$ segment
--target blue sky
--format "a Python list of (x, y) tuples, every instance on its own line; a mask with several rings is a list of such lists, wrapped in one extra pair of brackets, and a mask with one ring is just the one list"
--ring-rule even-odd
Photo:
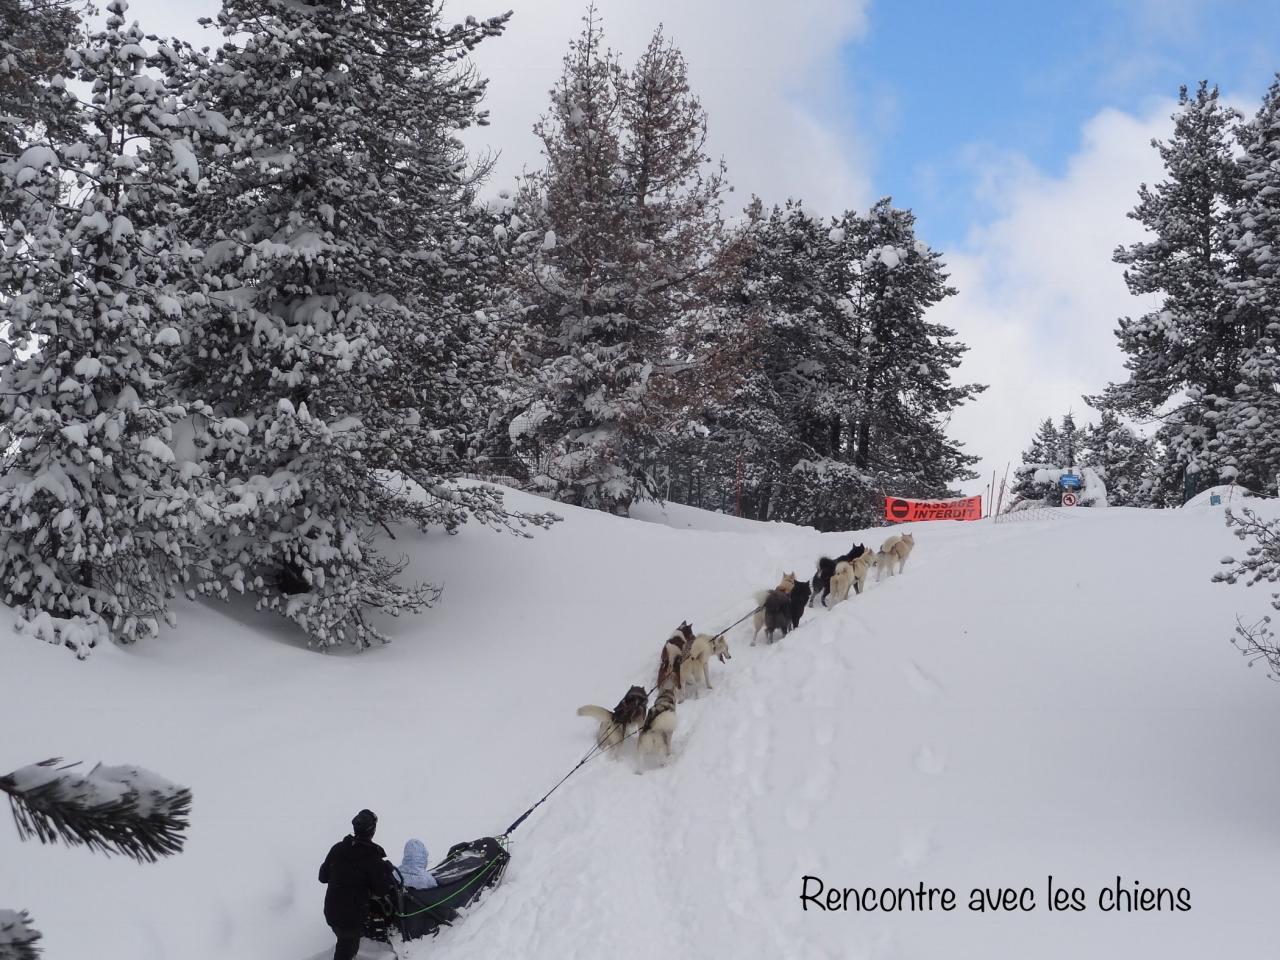
[(1156, 99), (1176, 96), (1179, 85), (1210, 79), (1228, 93), (1256, 104), (1280, 66), (1280, 3), (1268, 0), (1185, 3), (1180, 0), (1159, 3), (1086, 0), (1070, 3), (1006, 0), (960, 3), (943, 0), (871, 0), (864, 33), (841, 51), (845, 81), (859, 106), (857, 115), (845, 118), (869, 146), (867, 159), (872, 190), (916, 211), (929, 242), (944, 249), (962, 240), (969, 224), (988, 214), (971, 185), (995, 156), (1015, 153), (1049, 176), (1062, 175), (1069, 156), (1079, 148), (1082, 123), (1105, 107), (1144, 113)]

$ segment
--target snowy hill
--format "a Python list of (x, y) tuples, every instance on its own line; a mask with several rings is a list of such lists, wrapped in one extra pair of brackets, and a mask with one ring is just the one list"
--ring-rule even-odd
[[(750, 648), (747, 624), (731, 633), (732, 661), (712, 666), (715, 691), (681, 706), (673, 761), (639, 776), (631, 745), (582, 769), (515, 833), (508, 877), (464, 922), (409, 955), (451, 958), (696, 957), (1183, 958), (1272, 956), (1280, 773), (1271, 739), (1280, 693), (1227, 645), (1235, 613), (1261, 609), (1264, 594), (1209, 583), (1222, 554), (1243, 552), (1215, 509), (1176, 512), (1109, 509), (1020, 522), (916, 525), (917, 547), (904, 572), (827, 613), (810, 611), (799, 631), (774, 646)], [(452, 842), (501, 831), (588, 750), (595, 725), (573, 713), (581, 703), (613, 704), (632, 681), (650, 683), (662, 640), (682, 618), (713, 632), (751, 609), (750, 593), (857, 540), (878, 544), (887, 531), (835, 535), (672, 508), (637, 522), (566, 508), (564, 522), (528, 541), (470, 528), (455, 537), (398, 535), (415, 573), (446, 585), (437, 609), (390, 626), (396, 642), (358, 655), (309, 652), (283, 624), (244, 607), (184, 605), (179, 628), (142, 647), (97, 649), (88, 661), (10, 632), (2, 609), (0, 720), (5, 770), (49, 756), (141, 764), (194, 788), (193, 825), (185, 854), (150, 867), (17, 841), (10, 825), (0, 825), (0, 906), (31, 910), (51, 958), (299, 960), (331, 953), (315, 870), (361, 806), (379, 812), (378, 839), (397, 860), (404, 839), (421, 836), (437, 859)], [(954, 913), (802, 912), (803, 876), (841, 887), (952, 886), (963, 901)], [(1189, 889), (1190, 912), (1102, 912), (1095, 895), (1119, 876), (1123, 885)], [(965, 909), (970, 887), (1026, 886), (1036, 891), (1035, 911), (994, 916)], [(1044, 893), (1047, 878), (1089, 894), (1085, 912), (1049, 912)], [(543, 504), (512, 492), (514, 506)]]

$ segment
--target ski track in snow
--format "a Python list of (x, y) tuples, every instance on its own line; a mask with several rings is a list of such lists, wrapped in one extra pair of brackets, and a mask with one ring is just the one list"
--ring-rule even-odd
[[(641, 915), (662, 919), (650, 928), (644, 946), (623, 947), (620, 956), (711, 956), (730, 933), (710, 933), (721, 923), (748, 922), (754, 927), (750, 957), (794, 956), (805, 921), (796, 911), (758, 907), (777, 898), (776, 887), (762, 883), (770, 866), (759, 854), (763, 837), (754, 826), (770, 796), (788, 795), (779, 819), (789, 832), (800, 837), (811, 827), (816, 813), (834, 800), (838, 770), (827, 749), (837, 738), (837, 712), (856, 698), (859, 639), (865, 638), (864, 606), (888, 600), (876, 594), (897, 577), (828, 609), (808, 608), (799, 627), (783, 638), (751, 647), (750, 619), (729, 633), (733, 657), (729, 665), (712, 665), (714, 689), (684, 700), (677, 708), (679, 724), (670, 762), (653, 769), (640, 762), (631, 741), (595, 767), (590, 784), (578, 784), (577, 811), (558, 815), (576, 831), (558, 840), (548, 858), (556, 873), (542, 879), (555, 889), (554, 899), (570, 898), (574, 908), (553, 920), (542, 914), (540, 923), (558, 929), (570, 924), (582, 941), (605, 942), (620, 918), (612, 901), (619, 896)], [(779, 772), (775, 727), (780, 697), (807, 733), (803, 738), (816, 749), (805, 754), (798, 780)], [(583, 866), (568, 870), (574, 848), (604, 851), (617, 877), (629, 877), (605, 899), (592, 895), (593, 873)], [(707, 847), (716, 896), (723, 899), (723, 916), (700, 916), (688, 891), (703, 882), (695, 853)], [(806, 957), (886, 956), (893, 938), (886, 932), (849, 952), (839, 945), (813, 945)], [(930, 829), (904, 837), (901, 858), (909, 867), (924, 864), (935, 845)], [(901, 655), (900, 670), (918, 678), (918, 689), (932, 696), (941, 686), (911, 658)], [(914, 760), (921, 773), (943, 774), (942, 757), (926, 746)], [(789, 572), (794, 566), (782, 549), (769, 543), (764, 551), (774, 569)], [(602, 793), (617, 778), (607, 808), (591, 813), (588, 794)], [(686, 932), (708, 930), (697, 944), (665, 936), (667, 927)], [(519, 943), (485, 937), (486, 949), (515, 949)], [(467, 957), (456, 948), (467, 939), (447, 943), (449, 956)], [(531, 954), (538, 953), (536, 939), (524, 947)], [(735, 612), (726, 612), (720, 623), (736, 619)], [(797, 870), (803, 870), (806, 857), (796, 857)], [(695, 804), (690, 797), (717, 798)]]
[(941, 685), (920, 666), (915, 660), (908, 658), (903, 666), (903, 671), (912, 690), (922, 697), (929, 698), (936, 696), (942, 692)]

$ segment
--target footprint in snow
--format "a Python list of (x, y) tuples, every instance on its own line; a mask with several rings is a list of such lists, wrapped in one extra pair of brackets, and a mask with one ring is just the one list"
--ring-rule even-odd
[(804, 793), (809, 800), (819, 803), (826, 801), (830, 796), (835, 778), (836, 768), (830, 760), (824, 757), (818, 761), (813, 771), (805, 782)]
[(933, 776), (942, 775), (945, 771), (945, 763), (942, 756), (927, 746), (922, 746), (917, 754), (915, 762), (916, 768), (922, 773)]
[(802, 831), (806, 829), (810, 822), (810, 813), (808, 805), (793, 802), (788, 807), (785, 814), (785, 818), (788, 824), (793, 830)]
[(909, 660), (903, 667), (907, 682), (916, 693), (923, 697), (933, 697), (940, 693), (943, 689), (941, 684), (929, 674), (914, 660)]
[(921, 828), (906, 833), (903, 838), (900, 849), (899, 860), (902, 865), (908, 868), (915, 868), (927, 861), (935, 849), (931, 831), (927, 828)]
[(816, 744), (820, 747), (825, 747), (829, 746), (834, 742), (836, 730), (834, 723), (826, 719), (816, 722), (814, 732)]

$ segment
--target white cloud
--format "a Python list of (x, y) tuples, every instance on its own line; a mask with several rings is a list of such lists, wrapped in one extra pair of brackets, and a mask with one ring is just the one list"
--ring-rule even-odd
[[(754, 191), (768, 202), (779, 202), (789, 195), (802, 196), (817, 210), (866, 206), (870, 199), (864, 149), (850, 133), (857, 106), (848, 94), (840, 59), (842, 48), (864, 35), (867, 0), (793, 0), (783, 9), (769, 0), (597, 0), (607, 43), (631, 63), (660, 23), (689, 60), (692, 86), (709, 113), (711, 155), (725, 158), (735, 191), (729, 211), (736, 214)], [(514, 10), (506, 34), (478, 45), (474, 57), (481, 74), (489, 79), (490, 125), (467, 134), (472, 149), (500, 151), (493, 186), (506, 186), (523, 168), (536, 169), (542, 161), (531, 127), (545, 109), (569, 42), (579, 33), (587, 0), (448, 0), (445, 14), (453, 20)], [(200, 30), (195, 19), (217, 14), (218, 0), (133, 0), (128, 15), (150, 31), (216, 47), (222, 39), (215, 30)]]
[[(865, 205), (870, 196), (862, 148), (847, 131), (854, 106), (842, 99), (841, 48), (860, 37), (865, 27), (864, 0), (793, 0), (782, 13), (776, 3), (753, 0), (690, 3), (686, 0), (597, 0), (607, 43), (622, 54), (624, 65), (634, 61), (659, 23), (690, 61), (691, 86), (709, 112), (709, 152), (726, 160), (736, 192), (730, 211), (736, 213), (754, 192), (773, 202), (800, 195), (821, 210)], [(482, 74), (490, 78), (488, 100), (492, 126), (468, 139), (473, 144), (487, 144), (503, 151), (494, 180), (507, 181), (524, 167), (536, 168), (542, 160), (530, 127), (546, 107), (569, 43), (580, 31), (585, 0), (513, 0), (514, 14), (505, 35), (481, 45), (474, 56)], [(475, 0), (451, 0), (449, 10), (475, 12)]]
[(951, 432), (984, 461), (977, 468), (990, 482), (990, 472), (1018, 459), (1040, 420), (1074, 410), (1078, 420), (1090, 418), (1081, 394), (1098, 392), (1109, 381), (1124, 377), (1123, 360), (1113, 334), (1118, 317), (1143, 313), (1155, 303), (1131, 296), (1124, 283), (1122, 268), (1110, 260), (1115, 247), (1138, 240), (1143, 228), (1126, 216), (1136, 203), (1139, 184), (1162, 179), (1161, 162), (1150, 141), (1171, 134), (1174, 103), (1166, 100), (1143, 117), (1106, 109), (1084, 124), (1081, 143), (1061, 177), (1047, 177), (1018, 155), (985, 158), (987, 170), (976, 188), (999, 206), (993, 222), (973, 228), (959, 250), (948, 255), (953, 284), (961, 293), (939, 307), (934, 318), (957, 329), (961, 339), (972, 347), (960, 374), (967, 380), (988, 383), (991, 388), (953, 417)]

